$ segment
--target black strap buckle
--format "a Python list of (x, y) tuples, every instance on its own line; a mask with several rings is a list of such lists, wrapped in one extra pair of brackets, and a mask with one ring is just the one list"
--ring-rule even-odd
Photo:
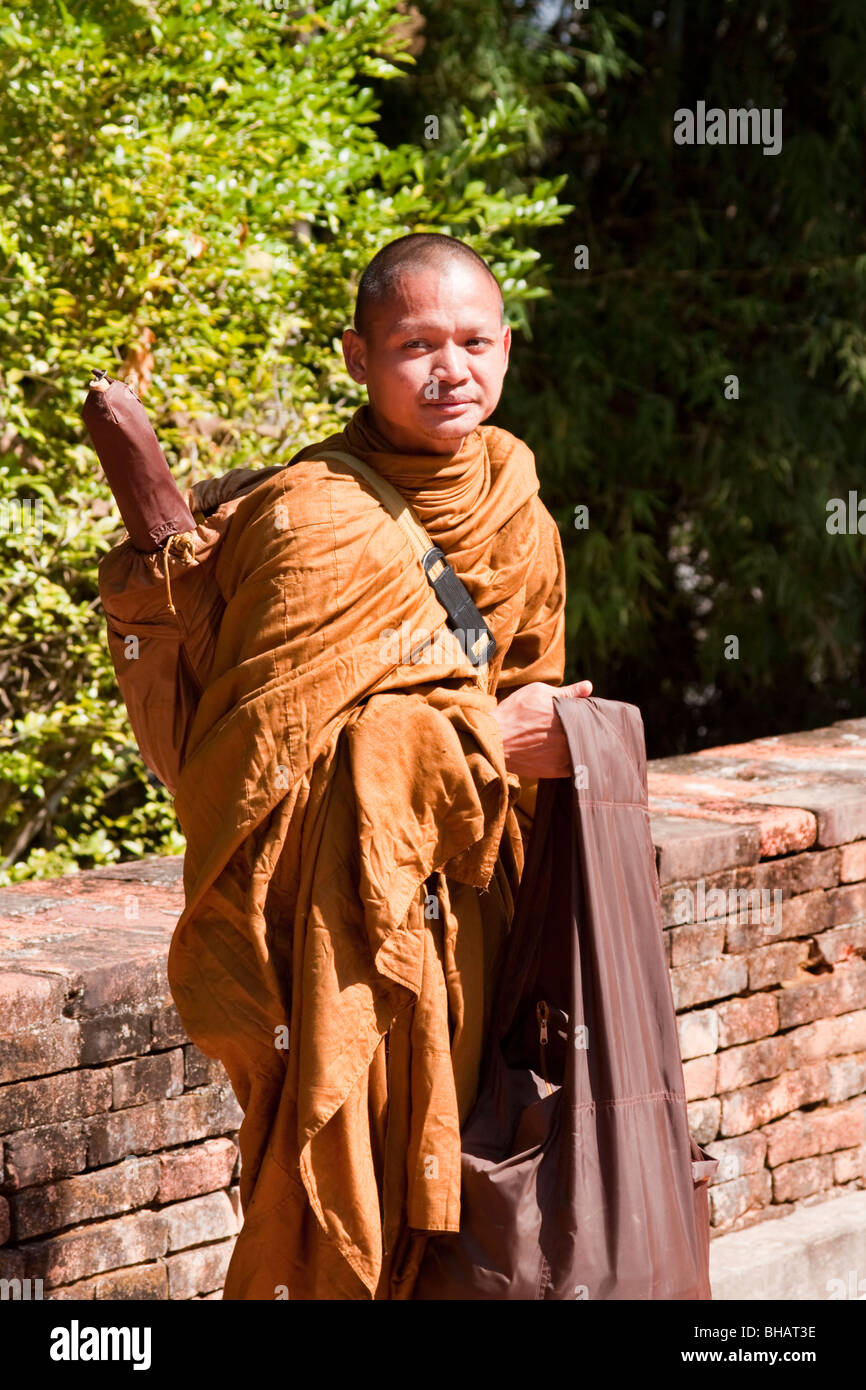
[(465, 586), (448, 562), (443, 551), (434, 545), (422, 558), (421, 562), (428, 580), (448, 616), (448, 624), (457, 637), (466, 655), (473, 666), (478, 666), (490, 661), (496, 650), (496, 641)]

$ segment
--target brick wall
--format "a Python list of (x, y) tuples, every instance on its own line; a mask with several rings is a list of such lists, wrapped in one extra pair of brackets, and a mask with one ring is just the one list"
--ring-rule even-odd
[(0, 1279), (22, 1280), (21, 1294), (35, 1293), (40, 1279), (44, 1298), (194, 1299), (219, 1297), (238, 1222), (236, 1134), (242, 1117), (223, 1070), (187, 1040), (168, 994), (165, 966), (170, 936), (183, 903), (180, 859), (150, 860), (72, 877), (0, 889)]
[[(709, 1193), (715, 1235), (865, 1186), (866, 1173), (866, 720), (650, 763), (650, 793), (668, 956), (678, 1017), (692, 1132), (722, 1163)], [(168, 995), (164, 961), (182, 899), (179, 859), (153, 859), (67, 878), (0, 889), (0, 1279), (41, 1280), (45, 1298), (218, 1298), (237, 1227), (237, 1130), (241, 1116), (222, 1069), (186, 1040)]]
[(677, 1011), (692, 1134), (722, 1163), (709, 1193), (713, 1234), (738, 1229), (863, 1186), (866, 1175), (866, 818), (866, 719), (805, 733), (765, 739), (650, 763), (649, 779), (666, 944)]

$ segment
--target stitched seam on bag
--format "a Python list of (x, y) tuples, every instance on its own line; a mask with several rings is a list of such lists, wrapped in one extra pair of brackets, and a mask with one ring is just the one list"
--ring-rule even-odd
[(644, 812), (648, 812), (648, 808), (646, 802), (640, 802), (613, 800), (607, 800), (584, 798), (579, 798), (579, 806), (607, 806), (617, 809), (624, 808), (638, 809)]
[(668, 1091), (659, 1091), (631, 1097), (611, 1098), (594, 1101), (577, 1103), (574, 1108), (578, 1110), (586, 1110), (593, 1109), (599, 1106), (619, 1106), (635, 1104), (648, 1100), (665, 1099), (676, 1101), (686, 1101), (685, 1093), (672, 1093)]
[[(636, 778), (643, 792), (646, 774), (644, 771), (644, 781), (641, 777), (641, 770), (635, 759), (633, 752), (628, 746), (621, 734), (614, 724), (611, 718), (605, 715), (605, 721), (609, 732), (621, 745), (625, 758), (633, 770)], [(638, 718), (642, 720), (638, 708)], [(645, 767), (645, 757), (643, 761)]]

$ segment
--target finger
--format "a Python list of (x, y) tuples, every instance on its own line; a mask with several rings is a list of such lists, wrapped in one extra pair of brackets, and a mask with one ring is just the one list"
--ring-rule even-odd
[(570, 698), (586, 697), (592, 693), (592, 682), (588, 680), (583, 680), (560, 688), (555, 693)]

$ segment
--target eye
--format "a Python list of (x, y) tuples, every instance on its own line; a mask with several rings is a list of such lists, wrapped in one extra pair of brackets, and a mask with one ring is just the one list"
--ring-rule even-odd
[(402, 346), (404, 350), (409, 350), (421, 347), (430, 347), (426, 340), (420, 339), (416, 339), (404, 343)]

